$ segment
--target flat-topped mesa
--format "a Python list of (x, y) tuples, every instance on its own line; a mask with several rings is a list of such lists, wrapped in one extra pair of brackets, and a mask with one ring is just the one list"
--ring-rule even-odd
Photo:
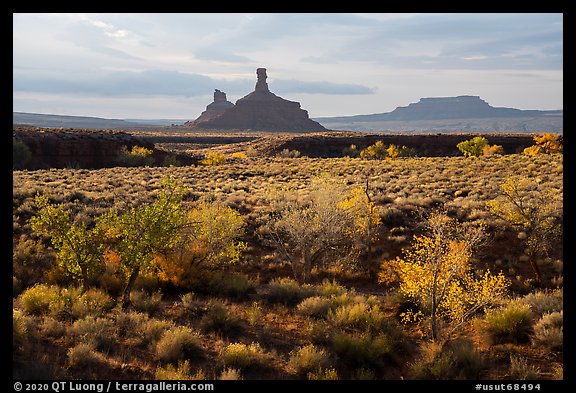
[(209, 118), (203, 117), (205, 112), (195, 121), (187, 125), (197, 129), (250, 130), (256, 131), (295, 132), (314, 132), (327, 131), (322, 125), (310, 119), (306, 110), (301, 109), (300, 103), (283, 99), (269, 91), (267, 80), (266, 68), (257, 68), (257, 82), (254, 91), (236, 101), (236, 103), (214, 117)]

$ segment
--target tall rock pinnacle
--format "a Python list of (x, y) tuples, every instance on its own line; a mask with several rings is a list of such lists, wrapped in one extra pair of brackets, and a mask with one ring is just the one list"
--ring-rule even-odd
[(264, 91), (268, 92), (269, 90), (266, 80), (267, 79), (266, 68), (259, 68), (256, 70), (257, 76), (257, 82), (255, 87), (255, 91)]
[[(194, 121), (186, 124), (197, 129), (248, 130), (260, 131), (293, 132), (312, 132), (327, 131), (323, 126), (309, 118), (307, 111), (300, 108), (300, 103), (283, 99), (270, 91), (266, 81), (267, 77), (266, 68), (257, 68), (257, 80), (254, 91), (237, 100), (234, 106), (226, 100), (224, 93), (217, 90), (214, 95), (214, 103), (210, 104), (200, 117)], [(221, 107), (221, 103), (227, 103), (225, 108)], [(221, 113), (213, 109), (224, 109)]]

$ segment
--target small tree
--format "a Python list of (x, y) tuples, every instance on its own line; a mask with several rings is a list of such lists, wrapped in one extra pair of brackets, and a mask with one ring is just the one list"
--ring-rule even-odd
[(134, 283), (140, 272), (150, 268), (155, 254), (171, 250), (180, 241), (180, 234), (185, 223), (182, 205), (183, 189), (177, 186), (175, 180), (166, 178), (163, 183), (163, 189), (152, 204), (136, 206), (122, 213), (112, 211), (102, 217), (102, 226), (106, 228), (106, 233), (114, 250), (120, 257), (122, 267), (128, 271), (129, 277), (123, 293), (123, 308), (127, 308), (130, 304), (130, 294)]
[(506, 221), (518, 231), (519, 238), (523, 238), (525, 242), (530, 264), (538, 281), (542, 281), (542, 275), (536, 261), (538, 257), (545, 256), (552, 249), (555, 239), (559, 238), (562, 231), (562, 193), (557, 190), (549, 190), (545, 192), (539, 189), (536, 183), (525, 178), (509, 177), (501, 186), (501, 193), (498, 198), (488, 202), (487, 206), (490, 212)]
[(40, 209), (38, 215), (31, 218), (30, 222), (32, 230), (38, 234), (49, 236), (52, 244), (57, 251), (57, 260), (60, 267), (66, 274), (76, 280), (80, 280), (84, 291), (88, 289), (89, 284), (101, 273), (104, 248), (102, 241), (102, 232), (99, 226), (89, 229), (84, 222), (77, 224), (72, 223), (71, 213), (61, 205), (57, 206), (50, 204), (47, 196), (37, 195), (35, 199), (36, 206)]
[[(433, 212), (427, 220), (429, 234), (414, 237), (411, 247), (403, 250), (403, 256), (383, 263), (378, 281), (388, 283), (398, 279), (400, 292), (417, 302), (430, 317), (430, 327), (433, 340), (439, 342), (444, 338), (448, 338), (458, 328), (471, 318), (474, 314), (498, 301), (505, 295), (509, 282), (501, 273), (495, 276), (488, 271), (482, 277), (475, 277), (470, 262), (474, 249), (483, 237), (482, 230), (463, 230), (459, 223), (442, 212)], [(403, 315), (405, 321), (413, 321), (421, 315), (410, 311)], [(447, 334), (441, 332), (441, 320), (448, 323)]]
[(203, 165), (212, 166), (217, 166), (225, 164), (227, 159), (226, 160), (226, 156), (224, 153), (212, 152), (208, 152), (205, 157), (205, 159), (201, 161), (202, 166)]
[(488, 140), (483, 137), (478, 136), (469, 140), (461, 142), (457, 144), (457, 148), (467, 157), (478, 157), (482, 155), (483, 150), (488, 144)]
[(245, 223), (241, 215), (235, 210), (217, 201), (202, 201), (198, 206), (188, 212), (186, 218), (187, 224), (182, 234), (181, 240), (169, 253), (156, 257), (156, 265), (160, 270), (161, 278), (177, 285), (187, 286), (195, 280), (199, 268), (213, 268), (228, 264), (236, 263), (247, 248), (247, 243), (237, 240), (244, 235)]
[(264, 236), (291, 264), (295, 278), (300, 279), (305, 282), (309, 281), (312, 268), (327, 258), (357, 259), (367, 249), (367, 245), (376, 238), (376, 228), (380, 223), (380, 218), (375, 205), (361, 188), (348, 191), (344, 189), (342, 185), (328, 179), (318, 179), (314, 185), (308, 202), (289, 203), (279, 207), (275, 213), (269, 216), (262, 230)]
[(364, 149), (360, 153), (360, 157), (364, 158), (375, 159), (382, 159), (386, 158), (387, 154), (387, 148), (382, 141), (377, 141), (373, 144)]
[(535, 145), (525, 148), (523, 152), (525, 155), (534, 156), (541, 154), (551, 154), (562, 153), (563, 149), (562, 139), (560, 134), (543, 133), (545, 134), (534, 136)]
[(119, 160), (122, 165), (131, 166), (152, 166), (154, 163), (154, 159), (152, 156), (153, 150), (140, 146), (134, 145), (130, 151), (125, 147), (123, 147)]

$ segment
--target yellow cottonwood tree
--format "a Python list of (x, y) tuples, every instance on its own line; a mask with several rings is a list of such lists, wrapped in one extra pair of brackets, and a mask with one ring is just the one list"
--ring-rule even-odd
[[(488, 270), (482, 277), (475, 277), (470, 262), (475, 247), (482, 238), (481, 230), (463, 231), (457, 221), (449, 217), (444, 213), (436, 211), (431, 214), (427, 221), (429, 233), (421, 236), (415, 236), (410, 248), (403, 250), (403, 255), (391, 261), (383, 262), (379, 282), (389, 283), (397, 279), (400, 292), (417, 302), (430, 317), (430, 327), (433, 340), (439, 342), (444, 338), (448, 337), (468, 320), (477, 312), (492, 305), (504, 296), (510, 283), (502, 274), (492, 275)], [(403, 315), (405, 321), (413, 321), (419, 313), (410, 311)], [(448, 324), (447, 333), (441, 334), (441, 320)]]

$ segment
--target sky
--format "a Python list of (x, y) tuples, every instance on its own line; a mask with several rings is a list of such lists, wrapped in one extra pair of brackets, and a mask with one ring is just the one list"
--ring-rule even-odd
[(424, 97), (479, 96), (493, 106), (544, 110), (563, 109), (563, 17), (562, 13), (368, 14), (313, 13), (195, 14), (132, 13), (108, 14), (49, 14), (15, 13), (13, 17), (13, 111), (24, 112), (101, 117), (119, 119), (170, 119), (193, 120), (213, 101), (214, 88), (225, 92), (229, 101), (234, 102), (254, 90), (257, 67), (267, 68), (269, 90), (285, 99), (299, 102), (312, 118), (389, 112), (400, 106), (406, 106)]

